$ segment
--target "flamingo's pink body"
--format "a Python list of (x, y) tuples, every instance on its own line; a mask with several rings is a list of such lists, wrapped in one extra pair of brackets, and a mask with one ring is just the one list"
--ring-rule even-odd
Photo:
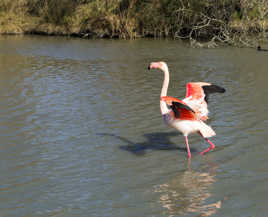
[(202, 155), (207, 152), (215, 148), (215, 146), (208, 138), (216, 135), (216, 134), (211, 127), (204, 123), (208, 118), (208, 110), (207, 106), (208, 96), (209, 93), (219, 92), (222, 93), (226, 91), (218, 86), (203, 82), (192, 82), (187, 84), (186, 89), (186, 95), (185, 99), (181, 100), (176, 98), (167, 96), (167, 92), (169, 83), (169, 73), (167, 65), (165, 62), (152, 62), (149, 67), (149, 69), (153, 69), (153, 68), (162, 70), (164, 73), (164, 79), (160, 97), (160, 106), (161, 114), (163, 115), (165, 123), (170, 126), (173, 127), (183, 133), (187, 147), (188, 157), (191, 158), (191, 154), (189, 145), (188, 140), (188, 135), (195, 132), (200, 134), (210, 145), (210, 147), (202, 152), (201, 153)]

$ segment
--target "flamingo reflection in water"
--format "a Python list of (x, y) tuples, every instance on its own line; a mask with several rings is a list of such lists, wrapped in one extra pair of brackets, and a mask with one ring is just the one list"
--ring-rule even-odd
[(160, 194), (159, 198), (159, 202), (166, 210), (164, 215), (170, 216), (174, 216), (192, 213), (198, 213), (198, 216), (207, 217), (216, 214), (217, 210), (221, 208), (222, 204), (222, 200), (216, 201), (212, 203), (206, 203), (207, 200), (212, 197), (212, 192), (211, 194), (210, 189), (216, 181), (216, 172), (217, 166), (213, 165), (209, 165), (208, 172), (198, 172), (191, 169), (190, 161), (189, 161), (187, 170), (179, 174), (166, 183), (155, 186), (154, 189), (155, 192)]

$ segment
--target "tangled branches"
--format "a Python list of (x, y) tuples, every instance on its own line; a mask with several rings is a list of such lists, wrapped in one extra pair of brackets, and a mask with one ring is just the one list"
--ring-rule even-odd
[[(179, 30), (178, 28), (173, 37), (181, 39), (189, 39), (192, 46), (195, 47), (216, 47), (218, 42), (232, 45), (237, 46), (256, 47), (257, 41), (252, 38), (248, 27), (241, 25), (238, 29), (234, 24), (233, 26), (233, 22), (236, 18), (238, 20), (235, 16), (240, 16), (239, 20), (242, 21), (242, 17), (241, 6), (239, 1), (223, 1), (219, 0), (215, 1), (206, 0), (201, 3), (193, 5), (187, 4), (187, 8), (182, 2), (182, 7), (176, 10), (177, 21), (181, 24)], [(264, 1), (266, 0), (259, 0)]]

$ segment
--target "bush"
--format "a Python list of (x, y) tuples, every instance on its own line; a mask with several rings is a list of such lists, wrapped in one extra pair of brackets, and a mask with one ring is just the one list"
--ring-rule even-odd
[[(170, 37), (182, 39), (213, 41), (219, 41), (234, 44), (238, 41), (246, 41), (241, 38), (248, 38), (247, 36), (253, 34), (263, 38), (267, 38), (268, 22), (268, 7), (267, 0), (201, 0), (203, 1), (194, 0), (90, 0), (0, 0), (0, 13), (10, 21), (10, 25), (15, 25), (20, 22), (20, 29), (23, 31), (25, 21), (24, 18), (35, 20), (32, 25), (38, 20), (37, 28), (44, 26), (49, 26), (50, 31), (55, 27), (59, 28), (57, 32), (64, 31), (64, 34), (76, 34), (84, 36), (109, 37), (129, 38), (146, 37)], [(8, 24), (5, 20), (4, 25)]]

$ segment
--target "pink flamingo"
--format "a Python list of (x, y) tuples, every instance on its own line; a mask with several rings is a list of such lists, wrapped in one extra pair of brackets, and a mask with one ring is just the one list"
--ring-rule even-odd
[(164, 79), (161, 92), (160, 99), (160, 110), (166, 124), (180, 131), (184, 135), (187, 148), (188, 158), (191, 158), (191, 154), (189, 145), (188, 140), (188, 135), (195, 132), (200, 134), (211, 146), (200, 153), (203, 155), (209, 151), (214, 149), (215, 145), (207, 138), (217, 135), (211, 127), (204, 123), (208, 118), (208, 110), (207, 106), (209, 94), (218, 92), (219, 93), (224, 93), (225, 89), (221, 87), (209, 83), (201, 82), (195, 82), (187, 83), (186, 88), (186, 98), (182, 100), (172, 97), (167, 96), (167, 92), (169, 83), (169, 72), (167, 64), (164, 62), (153, 62), (149, 65), (148, 69), (161, 69), (164, 73)]

